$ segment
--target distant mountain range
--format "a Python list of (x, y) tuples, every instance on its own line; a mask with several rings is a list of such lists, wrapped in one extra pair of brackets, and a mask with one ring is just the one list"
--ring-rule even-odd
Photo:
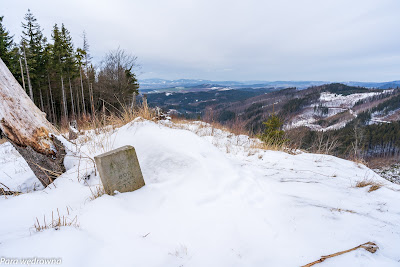
[[(265, 88), (282, 89), (284, 88), (295, 87), (299, 89), (305, 89), (312, 86), (319, 86), (325, 84), (329, 84), (332, 82), (326, 81), (217, 81), (197, 79), (180, 79), (176, 80), (156, 79), (143, 79), (139, 80), (140, 86), (140, 91), (148, 93), (166, 92), (171, 91), (171, 92), (188, 91), (198, 91), (214, 89), (229, 88), (235, 89), (246, 88), (254, 88), (252, 89)], [(352, 86), (359, 86), (369, 88), (386, 89), (400, 87), (400, 80), (396, 81), (384, 82), (355, 82), (357, 81), (342, 82), (340, 83)]]

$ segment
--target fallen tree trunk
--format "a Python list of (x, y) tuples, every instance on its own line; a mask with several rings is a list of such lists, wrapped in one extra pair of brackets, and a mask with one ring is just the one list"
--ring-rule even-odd
[(36, 176), (44, 186), (48, 186), (57, 176), (66, 171), (63, 162), (65, 155), (65, 150), (64, 146), (55, 136), (58, 132), (46, 118), (46, 114), (39, 110), (13, 76), (0, 57), (0, 128), (2, 133), (13, 145), (26, 161)]

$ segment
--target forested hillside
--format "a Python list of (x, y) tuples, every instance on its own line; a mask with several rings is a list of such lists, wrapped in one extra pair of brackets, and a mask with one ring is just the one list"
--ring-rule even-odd
[[(242, 132), (248, 132), (254, 135), (260, 134), (264, 127), (263, 124), (271, 114), (276, 114), (283, 121), (290, 145), (312, 152), (327, 153), (346, 158), (362, 158), (366, 159), (379, 157), (390, 158), (398, 156), (400, 149), (399, 119), (400, 115), (400, 90), (396, 88), (392, 89), (368, 89), (363, 87), (349, 86), (342, 84), (334, 83), (320, 86), (315, 86), (302, 90), (291, 88), (275, 91), (270, 88), (261, 89), (233, 90), (211, 90), (202, 92), (170, 93), (149, 94), (149, 101), (150, 105), (162, 107), (176, 116), (206, 120), (212, 122), (218, 122), (232, 128), (241, 128)], [(329, 151), (321, 146), (323, 144), (329, 147)]]
[[(128, 52), (118, 48), (109, 52), (104, 56), (101, 64), (97, 66), (93, 65), (88, 38), (83, 30), (82, 40), (77, 41), (78, 45), (72, 41), (70, 32), (63, 23), (59, 24), (55, 23), (52, 29), (51, 36), (46, 37), (36, 17), (28, 10), (22, 22), (21, 33), (10, 33), (3, 24), (4, 17), (0, 16), (0, 56), (12, 73), (20, 83), (37, 106), (45, 113), (50, 121), (57, 124), (68, 119), (78, 119), (90, 117), (106, 103), (108, 109), (117, 108), (132, 101), (132, 94), (138, 92), (138, 84), (135, 73), (137, 65), (136, 58)], [(21, 38), (18, 43), (13, 39), (20, 34)]]

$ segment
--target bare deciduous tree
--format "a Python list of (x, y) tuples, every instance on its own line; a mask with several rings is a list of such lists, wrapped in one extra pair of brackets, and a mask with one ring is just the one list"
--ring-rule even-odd
[(116, 50), (110, 51), (105, 57), (101, 63), (100, 71), (98, 75), (98, 86), (97, 90), (103, 99), (110, 103), (117, 103), (116, 98), (120, 101), (124, 103), (127, 101), (131, 102), (133, 93), (138, 93), (139, 86), (135, 75), (134, 70), (138, 68), (137, 57), (119, 48)]

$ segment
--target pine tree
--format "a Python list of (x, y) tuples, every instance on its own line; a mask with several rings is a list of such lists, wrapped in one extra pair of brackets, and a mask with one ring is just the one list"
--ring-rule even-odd
[(29, 9), (24, 18), (25, 22), (22, 23), (22, 27), (23, 29), (21, 39), (21, 47), (24, 51), (26, 59), (27, 76), (29, 74), (30, 80), (28, 80), (31, 84), (35, 98), (35, 103), (40, 103), (39, 94), (42, 84), (44, 87), (45, 83), (43, 81), (46, 75), (45, 70), (45, 63), (43, 57), (43, 52), (47, 41), (43, 34), (40, 26), (37, 22), (37, 20)]
[[(83, 33), (83, 46), (82, 50), (84, 51), (84, 62), (87, 74), (87, 77), (89, 77), (88, 71), (89, 65), (90, 67), (92, 57), (91, 57), (89, 49), (90, 47), (87, 38), (85, 30)], [(89, 81), (90, 83), (90, 80)]]
[(87, 86), (89, 94), (88, 96), (91, 108), (93, 114), (93, 105), (91, 95), (93, 93), (91, 89), (92, 88), (91, 83), (93, 80), (94, 82), (94, 77), (91, 79), (94, 74), (93, 68), (89, 68), (93, 66), (91, 66), (91, 60), (92, 58), (90, 54), (89, 48), (90, 48), (87, 38), (86, 32), (84, 30), (83, 35), (83, 49), (82, 47), (84, 58), (84, 64), (86, 73)]
[(75, 56), (74, 49), (71, 36), (70, 37), (70, 33), (65, 27), (62, 23), (60, 35), (61, 47), (61, 60), (63, 65), (63, 69), (64, 71), (73, 75), (78, 72), (77, 69), (77, 64)]
[(12, 57), (11, 52), (13, 48), (13, 38), (5, 28), (3, 25), (3, 22), (4, 16), (0, 16), (0, 54), (3, 61), (6, 65), (10, 68)]
[(9, 31), (7, 31), (3, 24), (3, 22), (4, 16), (0, 16), (0, 56), (15, 78), (22, 84), (22, 77), (19, 63), (20, 55), (18, 47), (14, 44), (13, 40), (13, 36), (10, 35)]
[(65, 49), (66, 45), (63, 43), (64, 39), (60, 30), (59, 29), (56, 23), (53, 27), (53, 32), (52, 37), (53, 41), (52, 52), (52, 58), (51, 63), (53, 68), (56, 72), (56, 76), (60, 79), (61, 95), (61, 102), (63, 109), (62, 118), (68, 118), (68, 112), (64, 82), (65, 60), (66, 54)]
[(68, 76), (70, 101), (71, 105), (71, 109), (70, 110), (74, 118), (75, 117), (75, 113), (74, 100), (72, 88), (71, 79), (75, 78), (78, 74), (78, 68), (77, 59), (75, 53), (71, 36), (69, 31), (65, 27), (63, 23), (61, 27), (61, 32), (60, 34), (61, 40), (63, 68), (63, 72)]
[(86, 116), (86, 106), (85, 101), (84, 90), (82, 74), (83, 70), (82, 68), (83, 62), (82, 63), (85, 53), (86, 53), (83, 49), (77, 48), (76, 55), (76, 56), (78, 62), (80, 78), (80, 84), (82, 104), (82, 111), (84, 116)]

